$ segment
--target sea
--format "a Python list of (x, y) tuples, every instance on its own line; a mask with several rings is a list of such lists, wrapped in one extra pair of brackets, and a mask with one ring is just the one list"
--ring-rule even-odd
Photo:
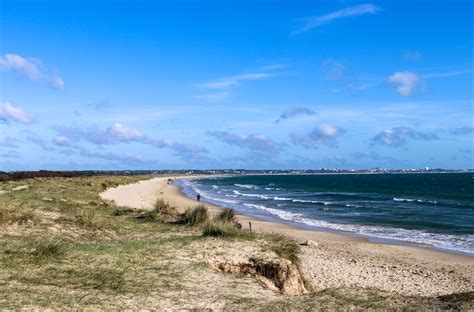
[(174, 183), (180, 186), (185, 194), (194, 199), (199, 192), (203, 201), (234, 209), (239, 212), (266, 220), (288, 223), (302, 228), (344, 233), (352, 235), (366, 237), (370, 240), (380, 242), (412, 244), (465, 254), (474, 255), (474, 173), (414, 173), (412, 174), (336, 174), (286, 175), (258, 175), (226, 176), (178, 180)]

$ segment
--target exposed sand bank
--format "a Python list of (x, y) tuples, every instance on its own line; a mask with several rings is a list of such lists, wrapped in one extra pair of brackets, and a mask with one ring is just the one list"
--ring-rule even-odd
[[(316, 289), (345, 286), (374, 287), (407, 295), (419, 295), (423, 296), (440, 295), (461, 292), (474, 291), (474, 257), (460, 255), (417, 247), (372, 243), (365, 239), (339, 234), (306, 230), (292, 227), (286, 224), (259, 220), (255, 218), (243, 215), (238, 215), (238, 220), (244, 227), (248, 229), (248, 222), (252, 222), (253, 230), (259, 232), (280, 233), (301, 242), (309, 239), (317, 242), (318, 246), (302, 246), (301, 259), (301, 266), (303, 273), (312, 286)], [(157, 198), (162, 198), (182, 211), (197, 204), (197, 201), (186, 197), (177, 186), (167, 184), (168, 177), (160, 177), (107, 190), (101, 194), (102, 198), (115, 201), (117, 205), (138, 209), (151, 209)], [(205, 203), (210, 213), (215, 213), (223, 208), (214, 205)]]

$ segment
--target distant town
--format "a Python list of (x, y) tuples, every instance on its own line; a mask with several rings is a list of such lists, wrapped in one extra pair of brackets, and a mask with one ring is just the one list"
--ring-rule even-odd
[(30, 171), (20, 171), (4, 172), (0, 171), (0, 181), (17, 180), (45, 177), (70, 177), (81, 176), (104, 175), (145, 175), (149, 174), (164, 175), (223, 175), (244, 175), (267, 174), (283, 175), (290, 174), (397, 174), (404, 173), (408, 174), (413, 173), (459, 173), (474, 172), (474, 169), (453, 169), (431, 168), (427, 167), (420, 169), (400, 169), (378, 168), (366, 169), (330, 169), (326, 168), (314, 169), (304, 169), (300, 170), (292, 169), (283, 170), (275, 169), (201, 169), (165, 170), (98, 170), (76, 171), (52, 171), (48, 170)]

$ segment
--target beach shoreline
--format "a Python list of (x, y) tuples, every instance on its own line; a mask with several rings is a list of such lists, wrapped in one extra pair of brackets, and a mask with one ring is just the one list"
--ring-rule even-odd
[[(474, 258), (471, 256), (415, 246), (371, 242), (365, 238), (335, 233), (301, 229), (287, 224), (262, 220), (238, 213), (237, 219), (246, 229), (251, 221), (253, 231), (257, 233), (274, 233), (283, 235), (300, 243), (312, 241), (311, 247), (303, 246), (300, 255), (302, 269), (306, 278), (318, 289), (343, 286), (374, 287), (407, 295), (440, 295), (474, 290)], [(181, 213), (188, 208), (204, 203), (211, 215), (218, 213), (223, 207), (189, 198), (178, 186), (168, 183), (168, 179), (195, 179), (201, 176), (168, 176), (155, 178), (107, 190), (101, 194), (102, 198), (115, 201), (116, 204), (142, 210), (151, 209), (156, 199), (161, 198), (177, 208)]]
[[(252, 229), (257, 232), (274, 233), (279, 233), (301, 242), (305, 240), (314, 239), (335, 240), (349, 242), (362, 242), (368, 244), (396, 246), (418, 250), (429, 251), (435, 254), (439, 253), (474, 262), (474, 255), (458, 251), (438, 248), (432, 246), (388, 239), (379, 238), (361, 234), (340, 231), (328, 229), (295, 224), (296, 222), (280, 219), (275, 216), (275, 220), (267, 220), (249, 214), (245, 214), (235, 210), (237, 221), (242, 224), (244, 229), (249, 227), (249, 222), (252, 222)], [(155, 189), (159, 191), (154, 193), (155, 198), (142, 194), (135, 196), (129, 196), (126, 198), (120, 198), (121, 205), (137, 209), (150, 210), (156, 199), (161, 198), (175, 206), (182, 212), (188, 207), (192, 207), (200, 204), (204, 204), (212, 215), (217, 213), (226, 208), (214, 203), (208, 202), (203, 196), (199, 202), (195, 199), (188, 196), (182, 187), (174, 184), (174, 180), (191, 180), (222, 177), (227, 175), (218, 175), (208, 176), (195, 175), (191, 176), (171, 176), (156, 178)], [(123, 190), (117, 191), (112, 191), (116, 194), (108, 195), (111, 190), (108, 190), (102, 194), (102, 198), (113, 197), (109, 199), (113, 200)], [(144, 191), (148, 194), (153, 193), (151, 189), (145, 187)], [(128, 186), (122, 186), (118, 188), (125, 188)], [(168, 185), (168, 180), (173, 181)]]
[[(260, 216), (251, 212), (243, 212), (237, 207), (229, 206), (224, 203), (220, 203), (216, 200), (210, 200), (205, 196), (201, 196), (201, 202), (205, 202), (206, 204), (216, 206), (222, 209), (227, 208), (233, 208), (242, 220), (247, 221), (255, 220), (254, 221), (282, 224), (286, 225), (297, 230), (303, 230), (334, 234), (335, 238), (344, 239), (359, 239), (363, 241), (377, 244), (396, 245), (412, 247), (426, 249), (464, 256), (470, 257), (474, 257), (474, 253), (460, 250), (438, 247), (437, 246), (393, 238), (376, 236), (363, 233), (358, 233), (313, 225), (282, 218), (277, 215), (264, 215)], [(180, 183), (174, 183), (181, 191), (181, 195), (191, 199), (193, 199), (192, 195), (185, 193), (191, 189)], [(179, 177), (175, 180), (198, 180), (212, 177), (202, 176), (196, 177)], [(220, 175), (218, 176), (213, 176), (212, 178), (223, 177)], [(232, 177), (236, 175), (228, 175)], [(244, 228), (247, 224), (243, 224)]]

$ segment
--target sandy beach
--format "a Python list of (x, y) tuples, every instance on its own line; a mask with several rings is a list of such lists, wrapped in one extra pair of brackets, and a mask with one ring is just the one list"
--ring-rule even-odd
[[(282, 234), (301, 243), (310, 240), (316, 243), (302, 247), (300, 256), (303, 275), (316, 291), (332, 287), (348, 287), (352, 286), (368, 288), (373, 287), (410, 296), (431, 296), (474, 291), (474, 257), (461, 255), (419, 247), (374, 243), (366, 239), (340, 234), (300, 229), (282, 223), (263, 221), (246, 215), (238, 215), (238, 220), (246, 229), (250, 221), (254, 231), (259, 232)], [(101, 194), (102, 199), (115, 201), (116, 205), (142, 210), (151, 209), (156, 199), (161, 198), (182, 211), (189, 207), (197, 206), (198, 202), (185, 196), (178, 187), (167, 183), (168, 177), (159, 177), (109, 189)], [(216, 213), (222, 208), (213, 204), (203, 203), (211, 213)], [(175, 179), (184, 177), (170, 177)]]

